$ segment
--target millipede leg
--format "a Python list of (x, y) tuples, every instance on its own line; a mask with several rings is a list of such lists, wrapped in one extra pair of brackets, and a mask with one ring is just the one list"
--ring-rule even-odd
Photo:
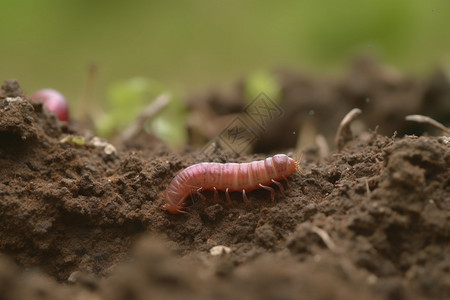
[(196, 199), (193, 198), (195, 198), (192, 193), (189, 197), (190, 197), (192, 205), (194, 205), (196, 203)]
[(215, 202), (219, 202), (219, 198), (217, 189), (215, 188), (217, 187), (212, 188), (214, 189), (214, 200)]
[(202, 200), (202, 201), (206, 201), (206, 197), (202, 194), (199, 192), (202, 191), (203, 188), (201, 186), (200, 188), (196, 190), (197, 195), (199, 195)]
[(246, 195), (245, 189), (243, 189), (242, 192), (243, 197), (244, 201), (247, 206), (252, 207), (252, 203), (249, 201), (247, 196)]
[(283, 196), (285, 196), (284, 191), (284, 189), (281, 183), (272, 179), (271, 180), (272, 182), (278, 186)]
[(271, 187), (260, 184), (259, 185), (260, 187), (266, 190), (270, 191), (271, 195), (271, 199), (273, 203), (274, 202), (275, 196), (275, 190)]
[(286, 182), (289, 189), (291, 188), (291, 185), (288, 179), (284, 176), (283, 177), (283, 178)]
[(230, 206), (232, 206), (231, 197), (230, 199), (229, 190), (227, 187), (225, 193), (227, 201)]

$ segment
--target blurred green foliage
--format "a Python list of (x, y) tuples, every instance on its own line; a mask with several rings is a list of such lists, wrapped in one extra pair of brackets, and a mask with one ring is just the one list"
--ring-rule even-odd
[[(141, 77), (138, 77), (118, 82), (111, 85), (107, 92), (107, 111), (103, 113), (101, 117), (95, 120), (95, 124), (96, 130), (99, 135), (105, 137), (109, 137), (125, 129), (140, 115), (145, 108), (153, 102), (156, 98), (167, 90), (163, 85), (147, 78)], [(159, 114), (147, 122), (145, 129), (154, 134), (170, 146), (177, 147), (184, 145), (187, 141), (187, 132), (185, 126), (185, 110), (183, 104), (178, 97), (171, 96), (171, 100), (168, 106), (163, 109)]]
[(111, 136), (119, 131), (124, 130), (140, 113), (146, 106), (149, 103), (164, 91), (161, 85), (146, 78), (141, 77), (137, 77), (129, 80), (126, 80), (111, 84), (107, 91), (107, 111), (95, 122), (96, 130), (99, 135), (107, 137)]
[(254, 100), (256, 96), (262, 92), (269, 96), (270, 99), (276, 102), (280, 101), (281, 91), (281, 87), (276, 77), (273, 73), (265, 71), (258, 71), (249, 75), (246, 80), (245, 85), (245, 100), (249, 103)]
[[(100, 105), (114, 107), (117, 101), (128, 101), (129, 107), (117, 111), (117, 114), (130, 114), (126, 116), (110, 116), (108, 122), (128, 122), (148, 99), (139, 95), (139, 83), (135, 83), (136, 94), (113, 96), (105, 91), (116, 89), (114, 82), (136, 77), (151, 78), (170, 87), (171, 92), (181, 95), (213, 85), (226, 86), (237, 78), (251, 74), (257, 70), (265, 71), (275, 67), (299, 68), (317, 73), (336, 72), (359, 52), (373, 52), (384, 61), (407, 71), (427, 72), (439, 65), (450, 63), (450, 0), (329, 0), (309, 1), (295, 0), (273, 1), (265, 0), (231, 1), (150, 1), (142, 0), (118, 1), (2, 0), (0, 12), (0, 79), (18, 78), (25, 92), (29, 94), (38, 89), (49, 87), (57, 89), (66, 95), (73, 108), (82, 96), (86, 84), (88, 64), (93, 61), (99, 68), (93, 97)], [(263, 81), (270, 85), (270, 78), (253, 78), (257, 90)], [(161, 128), (165, 128), (164, 121), (155, 122)], [(102, 130), (110, 130), (111, 126), (102, 125)]]
[(174, 147), (180, 147), (187, 144), (188, 140), (188, 135), (186, 125), (186, 111), (183, 105), (178, 98), (174, 98), (169, 104), (168, 106), (162, 113), (155, 117), (155, 119), (148, 123), (147, 131), (153, 133), (162, 140), (168, 145)]

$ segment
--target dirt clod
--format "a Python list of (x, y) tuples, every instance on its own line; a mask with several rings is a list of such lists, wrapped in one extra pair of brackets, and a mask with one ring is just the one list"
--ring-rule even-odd
[(13, 98), (22, 96), (24, 95), (17, 80), (13, 79), (14, 80), (8, 80), (4, 81), (4, 82), (0, 88), (0, 98), (4, 98), (9, 97)]

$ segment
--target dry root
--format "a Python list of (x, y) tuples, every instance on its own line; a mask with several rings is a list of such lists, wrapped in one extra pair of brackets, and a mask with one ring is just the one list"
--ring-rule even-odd
[(450, 135), (450, 129), (446, 127), (442, 124), (435, 120), (427, 116), (419, 115), (409, 115), (404, 118), (408, 121), (412, 121), (421, 123), (425, 123), (435, 127), (441, 130), (445, 134)]
[(145, 109), (138, 117), (135, 122), (128, 127), (121, 135), (121, 141), (124, 143), (131, 140), (136, 137), (139, 133), (143, 131), (144, 129), (145, 122), (155, 116), (163, 109), (168, 105), (171, 100), (171, 95), (164, 93), (157, 97), (157, 99), (149, 104)]
[(353, 134), (350, 127), (351, 122), (359, 116), (362, 112), (359, 108), (354, 108), (344, 117), (340, 124), (336, 135), (335, 141), (336, 147), (337, 145), (338, 150), (342, 150), (344, 148), (345, 144), (352, 140), (353, 138)]

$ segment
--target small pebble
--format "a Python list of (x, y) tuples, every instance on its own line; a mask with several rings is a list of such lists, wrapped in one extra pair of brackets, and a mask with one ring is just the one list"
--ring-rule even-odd
[(210, 250), (210, 254), (214, 256), (223, 255), (223, 254), (227, 254), (231, 253), (231, 248), (221, 245), (217, 245), (219, 246), (212, 247)]

